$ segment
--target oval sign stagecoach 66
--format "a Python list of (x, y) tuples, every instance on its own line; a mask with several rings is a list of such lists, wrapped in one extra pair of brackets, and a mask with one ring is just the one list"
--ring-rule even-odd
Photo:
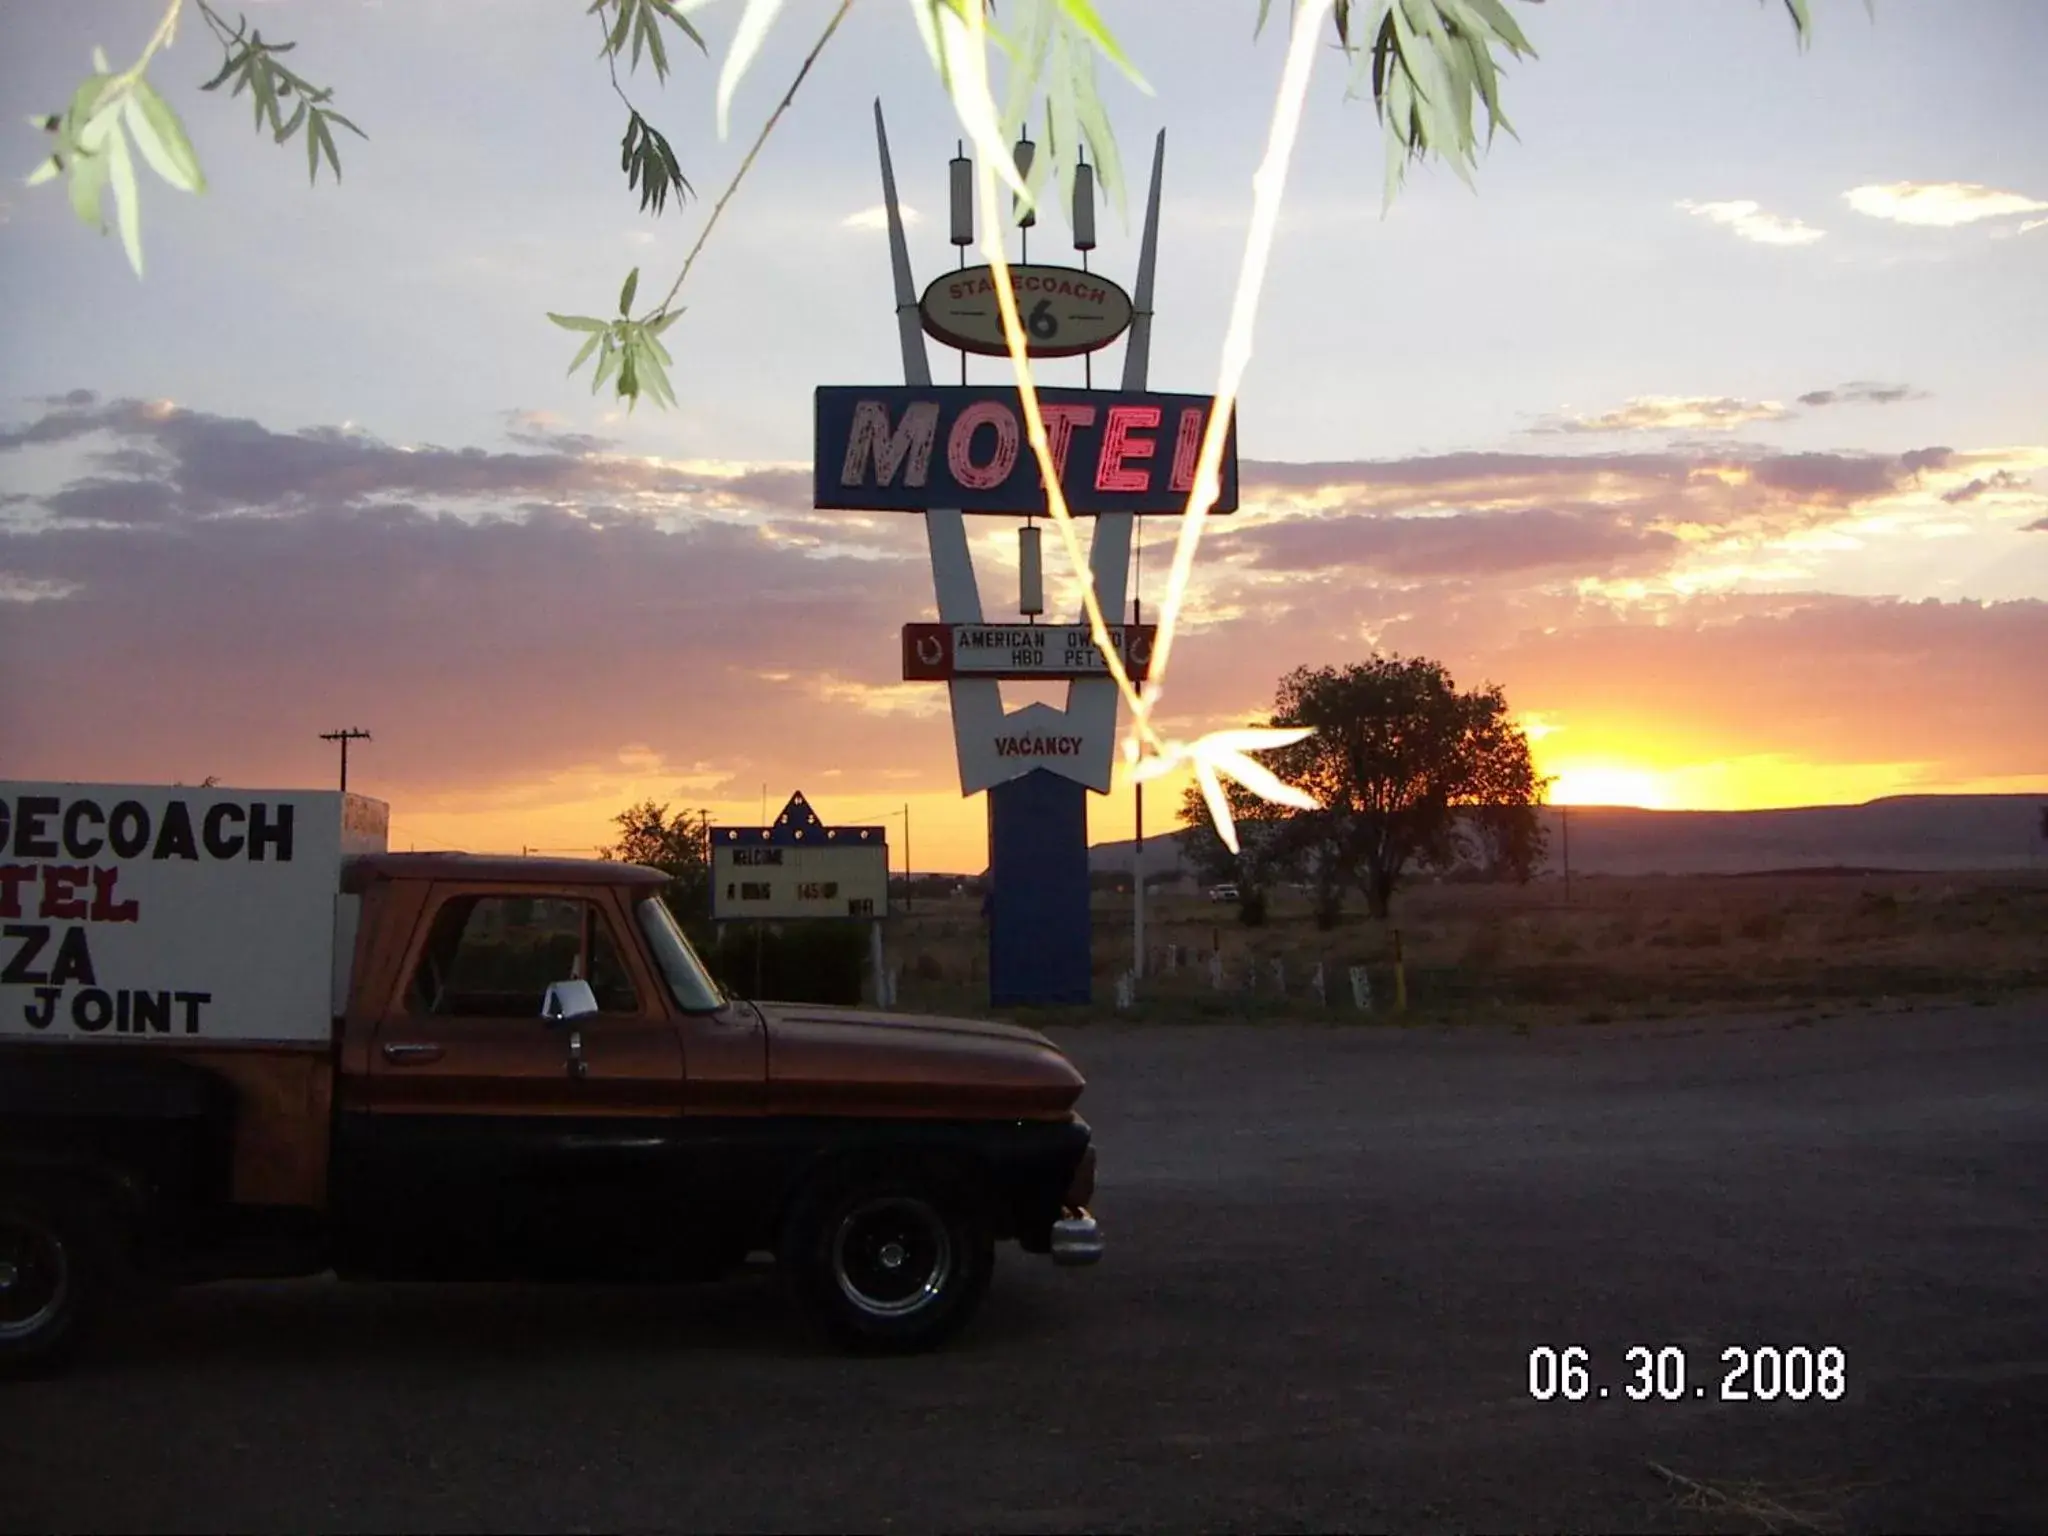
[[(1106, 347), (1128, 328), (1134, 315), (1131, 299), (1119, 285), (1099, 275), (1076, 269), (1020, 264), (1009, 267), (1029, 356), (1043, 358), (1076, 356)], [(943, 274), (927, 287), (918, 307), (925, 332), (942, 343), (964, 351), (991, 356), (1007, 355), (992, 267), (981, 265)]]

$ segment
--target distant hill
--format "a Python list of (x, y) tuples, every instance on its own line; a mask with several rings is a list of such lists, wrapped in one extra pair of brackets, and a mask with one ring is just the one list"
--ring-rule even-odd
[[(1550, 872), (1562, 869), (1567, 817), (1571, 871), (1576, 875), (1729, 874), (1849, 868), (1913, 871), (2048, 871), (2048, 837), (2043, 837), (2048, 791), (2040, 794), (1894, 796), (1856, 805), (1748, 811), (1665, 811), (1620, 807), (1544, 807), (1543, 815), (1550, 834)], [(1180, 832), (1145, 839), (1144, 866), (1148, 877), (1181, 873)], [(1133, 865), (1131, 841), (1099, 843), (1090, 848), (1090, 870), (1128, 872)]]

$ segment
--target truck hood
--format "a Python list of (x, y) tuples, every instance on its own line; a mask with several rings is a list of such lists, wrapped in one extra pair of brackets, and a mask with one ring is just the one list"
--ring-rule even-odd
[(770, 1109), (786, 1114), (863, 1112), (941, 1117), (1055, 1117), (1071, 1111), (1086, 1081), (1060, 1048), (1036, 1030), (994, 1021), (914, 1015), (790, 1003), (758, 1004), (766, 1022)]

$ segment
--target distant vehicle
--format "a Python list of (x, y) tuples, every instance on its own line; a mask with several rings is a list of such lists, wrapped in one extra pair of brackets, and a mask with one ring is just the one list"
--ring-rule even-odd
[(1239, 889), (1235, 884), (1226, 883), (1210, 887), (1207, 892), (1208, 899), (1212, 902), (1223, 903), (1234, 903), (1241, 900)]

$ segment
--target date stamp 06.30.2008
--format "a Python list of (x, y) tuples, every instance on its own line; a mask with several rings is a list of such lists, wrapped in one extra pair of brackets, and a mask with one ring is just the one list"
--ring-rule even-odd
[(1527, 1385), (1531, 1397), (1540, 1401), (1735, 1402), (1840, 1402), (1849, 1392), (1846, 1352), (1838, 1346), (1731, 1345), (1719, 1350), (1688, 1350), (1677, 1345), (1627, 1347), (1611, 1355), (1575, 1345), (1540, 1345), (1529, 1351)]

